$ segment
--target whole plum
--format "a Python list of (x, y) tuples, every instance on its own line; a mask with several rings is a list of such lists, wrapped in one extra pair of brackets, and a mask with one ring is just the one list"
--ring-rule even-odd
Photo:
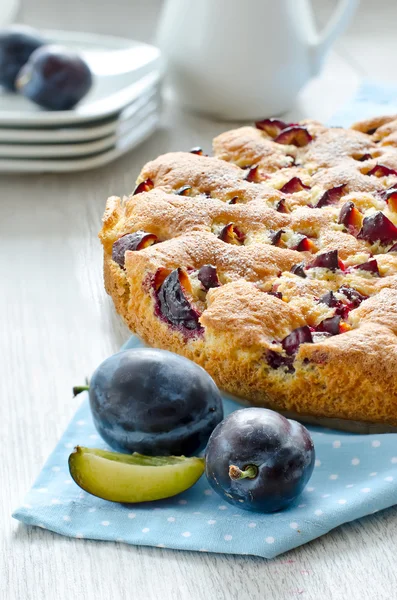
[(311, 476), (314, 466), (315, 456), (314, 447), (310, 434), (304, 426), (273, 411), (261, 408), (246, 408), (234, 412), (222, 421), (214, 430), (209, 440), (206, 451), (206, 475), (211, 486), (224, 500), (245, 510), (268, 513), (284, 509), (301, 493)]
[(113, 448), (119, 451), (139, 453), (149, 455), (191, 455), (204, 448), (213, 430), (223, 418), (223, 411), (220, 393), (212, 378), (199, 366), (185, 358), (164, 350), (144, 348), (125, 350), (106, 359), (93, 374), (89, 389), (90, 405), (95, 425), (102, 438)]
[(33, 52), (28, 61), (22, 68), (18, 75), (16, 82), (16, 87), (22, 94), (42, 107), (52, 110), (70, 110), (88, 93), (92, 85), (92, 76), (89, 66), (79, 55), (65, 48), (56, 46), (45, 46)]
[(33, 52), (38, 48), (45, 44), (44, 40), (36, 30), (27, 26), (19, 25), (15, 25), (0, 30), (0, 85), (11, 91), (15, 91), (15, 81), (20, 70), (25, 64)]

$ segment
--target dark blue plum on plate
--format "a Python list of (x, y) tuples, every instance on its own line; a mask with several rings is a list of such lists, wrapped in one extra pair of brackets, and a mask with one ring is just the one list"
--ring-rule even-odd
[(214, 430), (209, 440), (206, 451), (206, 475), (211, 486), (225, 501), (246, 510), (269, 513), (284, 509), (300, 495), (312, 475), (315, 458), (314, 446), (310, 434), (304, 426), (273, 411), (261, 408), (246, 408), (234, 412), (222, 421)]
[(78, 54), (60, 46), (44, 46), (33, 53), (18, 75), (16, 82), (16, 86), (19, 92), (37, 104), (49, 110), (70, 110), (88, 93), (92, 85), (92, 74), (87, 64)]
[(15, 91), (15, 81), (20, 70), (25, 64), (33, 52), (38, 48), (45, 44), (45, 41), (37, 31), (30, 27), (22, 25), (14, 25), (0, 30), (0, 85), (11, 91)]

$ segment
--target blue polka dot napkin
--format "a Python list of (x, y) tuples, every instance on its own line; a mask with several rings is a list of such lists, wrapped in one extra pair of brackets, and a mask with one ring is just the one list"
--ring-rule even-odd
[[(246, 512), (224, 502), (209, 486), (204, 475), (190, 490), (174, 498), (153, 503), (127, 506), (108, 502), (92, 496), (81, 490), (70, 477), (67, 464), (69, 454), (76, 445), (107, 448), (94, 428), (89, 408), (87, 395), (21, 506), (12, 516), (26, 524), (39, 526), (67, 536), (197, 551), (255, 555), (270, 558), (305, 543), (326, 533), (339, 525), (397, 504), (397, 434), (367, 435), (355, 435), (318, 428), (310, 427), (316, 450), (316, 461), (313, 476), (303, 493), (288, 510), (270, 515)], [(397, 86), (366, 83), (360, 88), (357, 99), (332, 119), (332, 124), (348, 125), (355, 120), (382, 113), (397, 113)], [(226, 397), (224, 403), (226, 414), (242, 407)], [(125, 347), (137, 347), (142, 343), (133, 336)]]

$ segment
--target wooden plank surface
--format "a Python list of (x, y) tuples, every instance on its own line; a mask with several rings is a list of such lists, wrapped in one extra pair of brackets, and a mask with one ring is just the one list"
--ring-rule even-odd
[[(79, 403), (71, 398), (71, 387), (89, 375), (100, 361), (118, 348), (128, 335), (103, 290), (100, 246), (96, 237), (106, 196), (130, 192), (142, 164), (160, 153), (200, 145), (209, 149), (212, 137), (226, 128), (228, 124), (210, 121), (169, 106), (165, 110), (161, 129), (145, 144), (116, 163), (98, 171), (69, 175), (0, 176), (0, 273), (3, 291), (0, 295), (1, 416), (0, 505), (0, 600), (73, 600), (77, 599), (192, 600), (249, 600), (302, 598), (306, 600), (389, 600), (396, 597), (397, 509), (391, 509), (342, 527), (317, 540), (270, 562), (257, 558), (182, 552), (63, 538), (49, 532), (16, 524), (10, 517), (13, 508), (19, 504)], [(394, 0), (363, 1), (355, 22), (330, 55), (321, 77), (307, 86), (292, 112), (295, 119), (307, 116), (325, 120), (349, 97), (361, 76), (397, 78), (391, 59), (397, 54), (395, 28), (396, 6)], [(76, 0), (23, 0), (20, 19), (37, 26), (113, 33), (146, 40), (153, 36), (160, 0), (117, 0), (108, 3)], [(316, 0), (321, 22), (334, 3)]]

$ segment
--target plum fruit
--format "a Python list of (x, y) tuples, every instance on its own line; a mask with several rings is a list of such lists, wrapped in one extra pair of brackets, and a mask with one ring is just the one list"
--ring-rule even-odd
[(277, 231), (272, 231), (272, 229), (269, 233), (269, 237), (271, 244), (277, 246), (279, 243), (281, 239), (281, 237), (285, 232), (285, 231), (281, 229)]
[(198, 274), (198, 278), (205, 290), (208, 290), (212, 288), (219, 287), (221, 284), (218, 277), (216, 267), (212, 265), (208, 264), (209, 265), (204, 265), (199, 269)]
[(362, 294), (355, 289), (347, 286), (343, 286), (339, 288), (338, 292), (342, 293), (350, 302), (351, 308), (357, 308), (362, 302), (368, 298), (368, 297)]
[(237, 226), (232, 223), (230, 223), (223, 227), (218, 237), (224, 242), (236, 245), (241, 245), (244, 243), (245, 235), (241, 232)]
[(298, 147), (303, 147), (310, 143), (313, 139), (308, 130), (304, 127), (297, 125), (291, 125), (281, 131), (274, 141), (277, 143), (285, 145), (294, 145)]
[(382, 177), (392, 175), (397, 175), (397, 171), (387, 166), (382, 164), (378, 164), (370, 170), (370, 171), (366, 174), (370, 176)]
[(380, 276), (378, 265), (376, 259), (371, 259), (367, 261), (358, 265), (356, 265), (352, 268), (358, 270), (363, 270), (372, 273), (373, 275)]
[(348, 230), (352, 234), (356, 235), (360, 230), (363, 222), (363, 218), (359, 210), (357, 209), (352, 201), (347, 201), (342, 207), (339, 216), (338, 223), (344, 225)]
[(333, 250), (317, 255), (314, 260), (309, 266), (309, 268), (324, 268), (328, 269), (332, 271), (336, 271), (340, 266), (338, 256), (338, 250)]
[(274, 118), (267, 118), (262, 120), (255, 123), (256, 128), (265, 131), (269, 135), (274, 138), (283, 130), (293, 124), (284, 123), (284, 121)]
[(212, 378), (199, 366), (185, 358), (164, 350), (144, 348), (125, 350), (106, 359), (95, 371), (90, 382), (89, 392), (90, 404), (95, 426), (104, 440), (117, 451), (134, 452), (150, 455), (192, 455), (204, 447), (213, 429), (223, 419), (223, 411), (220, 393)]
[(286, 206), (284, 199), (280, 199), (277, 203), (276, 207), (276, 211), (282, 213), (288, 214), (289, 212), (289, 211)]
[(305, 264), (306, 263), (302, 262), (295, 265), (293, 265), (290, 272), (302, 278), (306, 278), (307, 276), (304, 269), (305, 269)]
[(312, 343), (312, 338), (310, 328), (306, 325), (294, 330), (283, 339), (281, 343), (284, 350), (289, 355), (296, 353), (301, 343)]
[(157, 240), (157, 236), (143, 231), (138, 231), (134, 233), (127, 234), (115, 241), (112, 248), (112, 259), (124, 269), (125, 263), (125, 251), (135, 251), (140, 250), (154, 244)]
[(45, 41), (36, 30), (27, 26), (16, 25), (0, 30), (0, 85), (11, 91), (15, 91), (15, 82), (18, 74), (21, 69), (26, 63), (33, 52), (45, 44)]
[(179, 268), (174, 270), (166, 277), (157, 291), (158, 311), (167, 322), (176, 327), (194, 331), (194, 330), (201, 331), (202, 327), (199, 321), (199, 314), (195, 308), (191, 305), (185, 294), (185, 288), (189, 283), (188, 277), (182, 269)]
[(302, 234), (298, 234), (300, 235), (297, 237), (295, 245), (291, 246), (290, 248), (291, 250), (302, 251), (309, 251), (313, 252), (315, 249), (315, 245), (313, 241), (311, 240), (306, 236)]
[(380, 210), (372, 215), (368, 216), (363, 219), (362, 227), (357, 237), (373, 243), (379, 240), (381, 244), (388, 244), (397, 240), (397, 228)]
[(244, 177), (245, 180), (249, 182), (253, 183), (257, 182), (259, 168), (257, 164), (252, 166), (248, 167), (246, 171), (247, 171)]
[(206, 451), (206, 475), (211, 486), (225, 501), (246, 510), (268, 513), (284, 509), (300, 495), (311, 476), (314, 468), (315, 454), (313, 442), (309, 433), (304, 426), (273, 411), (261, 408), (246, 408), (234, 412), (222, 421), (211, 434)]
[(152, 180), (148, 178), (148, 179), (145, 180), (138, 184), (133, 193), (133, 195), (135, 195), (152, 190), (154, 188), (154, 184)]
[(343, 195), (347, 184), (341, 184), (330, 189), (325, 192), (316, 204), (316, 208), (320, 208), (334, 204), (338, 202)]
[(340, 334), (340, 328), (341, 316), (337, 315), (329, 318), (324, 319), (316, 328), (316, 332), (324, 332), (329, 334), (332, 336)]
[(301, 179), (297, 177), (294, 177), (286, 183), (280, 190), (282, 193), (286, 193), (287, 194), (299, 192), (303, 190), (306, 190), (311, 189), (310, 186), (305, 185), (301, 180)]
[(274, 350), (267, 350), (266, 359), (268, 363), (273, 369), (277, 369), (282, 366), (287, 368), (288, 372), (294, 372), (293, 364), (295, 359), (295, 355), (299, 348), (300, 344), (305, 343), (312, 343), (313, 341), (311, 330), (307, 325), (305, 325), (294, 330), (281, 341), (281, 345), (286, 355), (283, 354)]
[(397, 186), (393, 186), (385, 190), (380, 191), (378, 194), (381, 199), (385, 201), (388, 205), (390, 210), (397, 212)]
[(92, 76), (89, 66), (79, 55), (65, 48), (58, 46), (44, 46), (34, 51), (19, 73), (16, 82), (16, 88), (25, 96), (39, 105), (50, 110), (70, 110), (88, 93), (92, 85)]
[(136, 453), (130, 455), (117, 453), (99, 449), (86, 448), (77, 446), (74, 451), (69, 457), (69, 468), (72, 478), (82, 489), (91, 494), (109, 501), (127, 503), (147, 502), (171, 497), (184, 491), (189, 488), (200, 478), (204, 471), (204, 459), (196, 457), (187, 458), (183, 456), (146, 456)]

